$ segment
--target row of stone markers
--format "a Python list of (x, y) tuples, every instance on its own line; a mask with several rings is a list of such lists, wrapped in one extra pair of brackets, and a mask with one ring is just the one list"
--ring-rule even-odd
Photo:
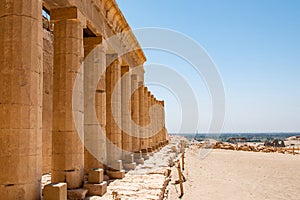
[[(134, 169), (137, 164), (141, 164), (155, 151), (167, 143), (167, 131), (165, 127), (164, 101), (157, 100), (144, 84), (144, 70), (143, 65), (146, 60), (145, 56), (134, 35), (114, 0), (87, 0), (83, 1), (63, 0), (12, 0), (10, 1), (0, 1), (0, 145), (0, 197), (6, 199), (42, 199), (41, 182), (42, 174), (51, 173), (51, 183), (44, 189), (44, 199), (63, 199), (66, 193), (70, 199), (75, 195), (95, 194), (102, 195), (106, 190), (106, 183), (103, 179), (104, 174), (112, 178), (123, 178), (125, 170)], [(43, 29), (43, 25), (47, 19), (42, 17), (42, 9), (50, 16), (49, 26)], [(84, 175), (89, 176), (85, 182)]]

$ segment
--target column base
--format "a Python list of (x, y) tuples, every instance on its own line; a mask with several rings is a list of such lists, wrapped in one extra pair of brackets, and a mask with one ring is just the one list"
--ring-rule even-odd
[(142, 152), (142, 157), (145, 159), (143, 160), (148, 160), (149, 158), (148, 152), (147, 149), (143, 149), (141, 150)]
[(83, 175), (83, 170), (62, 171), (55, 171), (55, 169), (52, 173), (51, 182), (53, 183), (62, 182), (66, 182), (67, 184), (67, 188), (70, 189), (75, 189), (80, 188), (82, 187)]
[(86, 195), (88, 191), (87, 189), (73, 189), (71, 190), (67, 190), (67, 199), (70, 200), (81, 200), (85, 199)]
[(134, 160), (136, 161), (135, 162), (138, 164), (144, 164), (144, 158), (139, 158)]
[(137, 151), (139, 152), (135, 152), (134, 155), (134, 160), (137, 159), (141, 159), (142, 157), (142, 151)]
[(130, 163), (123, 163), (123, 166), (125, 170), (134, 170), (136, 167), (137, 162), (136, 164), (136, 162), (132, 162)]
[(125, 177), (125, 170), (116, 171), (108, 170), (106, 172), (109, 177), (113, 179), (121, 179)]
[(88, 182), (91, 183), (97, 184), (101, 183), (104, 179), (104, 170), (100, 168), (94, 168), (96, 169), (92, 169), (88, 170)]
[(113, 171), (121, 171), (123, 168), (123, 161), (121, 160), (115, 160), (117, 161), (112, 161), (110, 165), (109, 164), (108, 169), (112, 170)]
[(44, 187), (43, 192), (43, 199), (47, 200), (48, 199), (52, 199), (63, 200), (67, 199), (67, 184), (65, 183), (57, 183), (53, 184), (49, 184)]
[(134, 161), (134, 155), (132, 154), (128, 154), (124, 156), (124, 163), (133, 163)]
[(88, 190), (87, 194), (90, 196), (96, 195), (99, 196), (103, 196), (107, 191), (107, 182), (105, 181), (102, 182), (97, 184), (91, 183), (84, 183), (84, 189)]

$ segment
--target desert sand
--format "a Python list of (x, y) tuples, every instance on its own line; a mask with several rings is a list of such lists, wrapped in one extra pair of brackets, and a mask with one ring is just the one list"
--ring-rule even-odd
[[(187, 148), (185, 155), (185, 166), (184, 175), (187, 180), (184, 184), (184, 196), (180, 199), (187, 200), (210, 199), (295, 199), (300, 200), (300, 156), (275, 153), (269, 153), (251, 152), (222, 150), (218, 149), (210, 150), (209, 154), (204, 158), (200, 158), (200, 150), (195, 148)], [(172, 184), (178, 177), (176, 168), (172, 169), (172, 180), (168, 188), (169, 192), (168, 199), (179, 199), (180, 192), (179, 185)]]

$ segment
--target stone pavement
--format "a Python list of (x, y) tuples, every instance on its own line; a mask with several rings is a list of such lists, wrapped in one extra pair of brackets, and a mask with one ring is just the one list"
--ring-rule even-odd
[(178, 141), (173, 141), (175, 142), (166, 146), (159, 151), (150, 156), (150, 159), (145, 161), (144, 165), (138, 165), (135, 170), (129, 171), (125, 176), (125, 178), (117, 180), (111, 181), (107, 189), (107, 192), (104, 196), (100, 197), (95, 196), (86, 198), (88, 200), (101, 200), (114, 199), (112, 194), (116, 194), (115, 200), (119, 198), (123, 200), (129, 199), (132, 200), (156, 200), (163, 199), (165, 195), (165, 190), (170, 180), (170, 165), (176, 157), (179, 152), (179, 147), (176, 143)]

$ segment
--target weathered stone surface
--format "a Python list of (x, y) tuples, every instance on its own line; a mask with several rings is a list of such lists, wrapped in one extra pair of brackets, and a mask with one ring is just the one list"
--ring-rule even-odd
[[(139, 124), (139, 93), (138, 91), (140, 90), (134, 90), (138, 87), (137, 76), (136, 74), (132, 74), (131, 79), (131, 94), (132, 92), (131, 101), (131, 116), (134, 123)], [(136, 152), (141, 150), (140, 147), (140, 141), (139, 136), (138, 129), (137, 129), (133, 127), (131, 129), (133, 135), (135, 135), (132, 138), (132, 152)]]
[(56, 183), (52, 184), (49, 184), (44, 187), (43, 194), (43, 199), (46, 200), (66, 200), (67, 198), (67, 184), (65, 183)]
[(121, 69), (121, 115), (122, 121), (121, 119), (122, 139), (122, 148), (124, 151), (131, 152), (132, 150), (132, 138), (130, 134), (131, 134), (131, 127), (130, 123), (131, 117), (130, 107), (131, 103), (128, 98), (129, 93), (130, 95), (131, 89), (131, 73), (129, 70), (129, 66), (122, 66)]
[(71, 190), (67, 190), (67, 199), (70, 200), (84, 200), (88, 191), (87, 189), (73, 189)]
[[(144, 55), (131, 31), (124, 36), (118, 45), (110, 44), (109, 48), (95, 49), (102, 41), (102, 37), (107, 38), (123, 30), (131, 30), (114, 1), (105, 2), (79, 1), (46, 1), (21, 0), (17, 1), (0, 1), (0, 25), (2, 29), (0, 36), (0, 83), (0, 153), (0, 197), (7, 199), (40, 199), (40, 192), (41, 172), (48, 173), (52, 169), (52, 182), (66, 182), (69, 189), (82, 187), (84, 166), (86, 171), (90, 168), (112, 166), (112, 161), (124, 159), (122, 149), (129, 153), (153, 146), (153, 137), (141, 139), (137, 129), (134, 130), (128, 125), (131, 119), (138, 125), (143, 126), (150, 122), (145, 113), (149, 107), (149, 92), (145, 93), (144, 80), (144, 70), (142, 66), (145, 61)], [(102, 74), (100, 80), (92, 75), (107, 66), (105, 61), (111, 61), (118, 56), (115, 52), (119, 52), (121, 47), (132, 51), (113, 61), (106, 72)], [(53, 34), (46, 30), (42, 31), (42, 2), (46, 9), (51, 11), (51, 21), (47, 27)], [(108, 172), (114, 178), (120, 178), (125, 177), (120, 162), (116, 167), (120, 172)], [(115, 87), (121, 76), (128, 73), (129, 77), (116, 92)], [(135, 168), (133, 156), (125, 158), (127, 169)], [(131, 92), (139, 85), (140, 89), (134, 92), (130, 101), (123, 95)], [(69, 197), (76, 193), (83, 194), (84, 190), (69, 190)], [(95, 108), (97, 117), (91, 116), (90, 108)], [(117, 113), (114, 117), (111, 111), (112, 107), (117, 109)], [(105, 134), (112, 145), (107, 148)], [(144, 159), (140, 155), (137, 159), (139, 163), (144, 163)], [(111, 96), (114, 91), (118, 97), (112, 101)], [(90, 89), (94, 95), (85, 95)], [(121, 128), (117, 125), (116, 120), (121, 121)], [(133, 72), (132, 68), (139, 68), (138, 72)], [(104, 134), (100, 135), (99, 126)], [(84, 143), (90, 148), (84, 149)], [(97, 88), (91, 88), (98, 83)], [(96, 181), (101, 182), (99, 176)], [(99, 16), (98, 13), (107, 13)], [(150, 129), (147, 134), (152, 134)], [(122, 128), (128, 130), (122, 132)], [(134, 136), (129, 134), (135, 132)], [(115, 146), (120, 149), (111, 148)], [(44, 43), (42, 39), (44, 34)]]
[(135, 162), (138, 164), (144, 164), (145, 161), (144, 158), (137, 158), (139, 159), (135, 159)]
[(42, 119), (42, 138), (43, 146), (42, 144), (43, 167), (42, 172), (43, 174), (51, 172), (52, 146), (52, 126), (53, 104), (53, 61), (53, 34), (45, 29), (43, 31), (43, 96)]
[[(103, 87), (103, 82), (105, 83), (105, 73), (104, 75), (106, 64), (106, 49), (103, 45), (99, 46), (95, 46), (92, 44), (84, 42), (84, 46), (90, 48), (94, 47), (93, 51), (86, 55), (84, 63), (84, 129), (84, 141), (85, 145), (84, 156), (84, 164), (85, 174), (91, 168), (103, 168), (106, 161), (106, 137), (105, 133), (106, 115), (106, 95), (105, 84)], [(99, 75), (101, 79), (99, 80)]]
[(40, 195), (40, 185), (42, 165), (42, 95), (43, 52), (42, 50), (43, 42), (42, 19), (42, 1), (28, 0), (20, 0), (18, 1), (0, 1), (0, 26), (1, 28), (0, 37), (0, 137), (0, 197), (6, 199), (38, 199)]
[[(122, 134), (121, 130), (116, 121), (121, 122), (121, 87), (115, 87), (121, 77), (121, 70), (120, 61), (117, 54), (106, 54), (106, 62), (108, 66), (106, 70), (106, 76), (105, 74), (106, 82), (106, 117), (107, 121), (106, 126), (106, 133), (107, 139), (112, 143), (109, 145), (107, 145), (107, 161), (110, 165), (113, 161), (122, 159), (122, 152), (118, 148), (122, 149)], [(112, 108), (112, 107), (116, 108), (114, 114)], [(114, 93), (114, 98), (112, 98)]]
[(84, 189), (87, 189), (88, 191), (88, 193), (86, 193), (90, 196), (95, 195), (101, 196), (104, 195), (107, 191), (107, 183), (108, 182), (104, 181), (101, 183), (96, 184), (86, 183), (84, 185)]
[(70, 189), (80, 188), (82, 186), (83, 176), (83, 171), (81, 170), (73, 170), (75, 171), (71, 171), (65, 172), (66, 178), (67, 188)]
[(169, 159), (177, 155), (168, 146), (163, 148), (160, 152), (155, 153), (149, 160), (145, 161), (145, 165), (141, 165), (137, 166), (135, 170), (129, 171), (123, 179), (111, 182), (107, 188), (107, 193), (101, 197), (93, 198), (98, 200), (107, 199), (112, 199), (112, 192), (116, 193), (117, 198), (124, 199), (132, 199), (136, 200), (143, 199), (154, 199), (158, 200), (163, 199), (165, 192), (166, 187), (170, 180), (169, 176), (171, 171), (169, 167)]
[(125, 170), (117, 171), (113, 171), (107, 170), (107, 174), (110, 178), (117, 179), (121, 179), (125, 177)]
[(103, 180), (104, 170), (99, 168), (97, 169), (90, 169), (88, 172), (88, 182), (91, 183), (101, 183)]
[(134, 154), (125, 154), (124, 157), (124, 162), (126, 163), (130, 163), (134, 162)]
[(123, 163), (123, 165), (124, 169), (128, 170), (132, 170), (136, 168), (136, 163), (134, 162), (130, 162), (132, 163)]
[[(83, 100), (83, 74), (81, 66), (82, 66), (83, 54), (83, 30), (82, 32), (83, 25), (80, 19), (68, 18), (61, 18), (61, 16), (68, 16), (67, 13), (60, 12), (55, 10), (51, 10), (57, 15), (51, 16), (55, 26), (54, 31), (54, 67), (53, 90), (53, 130), (52, 141), (53, 145), (52, 174), (52, 182), (63, 182), (67, 180), (67, 188), (76, 188), (80, 187), (79, 183), (83, 181), (83, 173), (81, 179), (77, 176), (83, 172), (84, 160), (84, 148), (82, 139), (84, 135), (78, 130), (83, 130), (83, 113), (84, 109)], [(67, 11), (77, 13), (77, 9), (71, 8)], [(74, 84), (77, 77), (77, 86), (75, 89)], [(78, 172), (76, 175), (72, 172), (68, 173), (72, 170)], [(76, 125), (73, 116), (77, 119)], [(65, 8), (63, 12), (67, 12)]]

